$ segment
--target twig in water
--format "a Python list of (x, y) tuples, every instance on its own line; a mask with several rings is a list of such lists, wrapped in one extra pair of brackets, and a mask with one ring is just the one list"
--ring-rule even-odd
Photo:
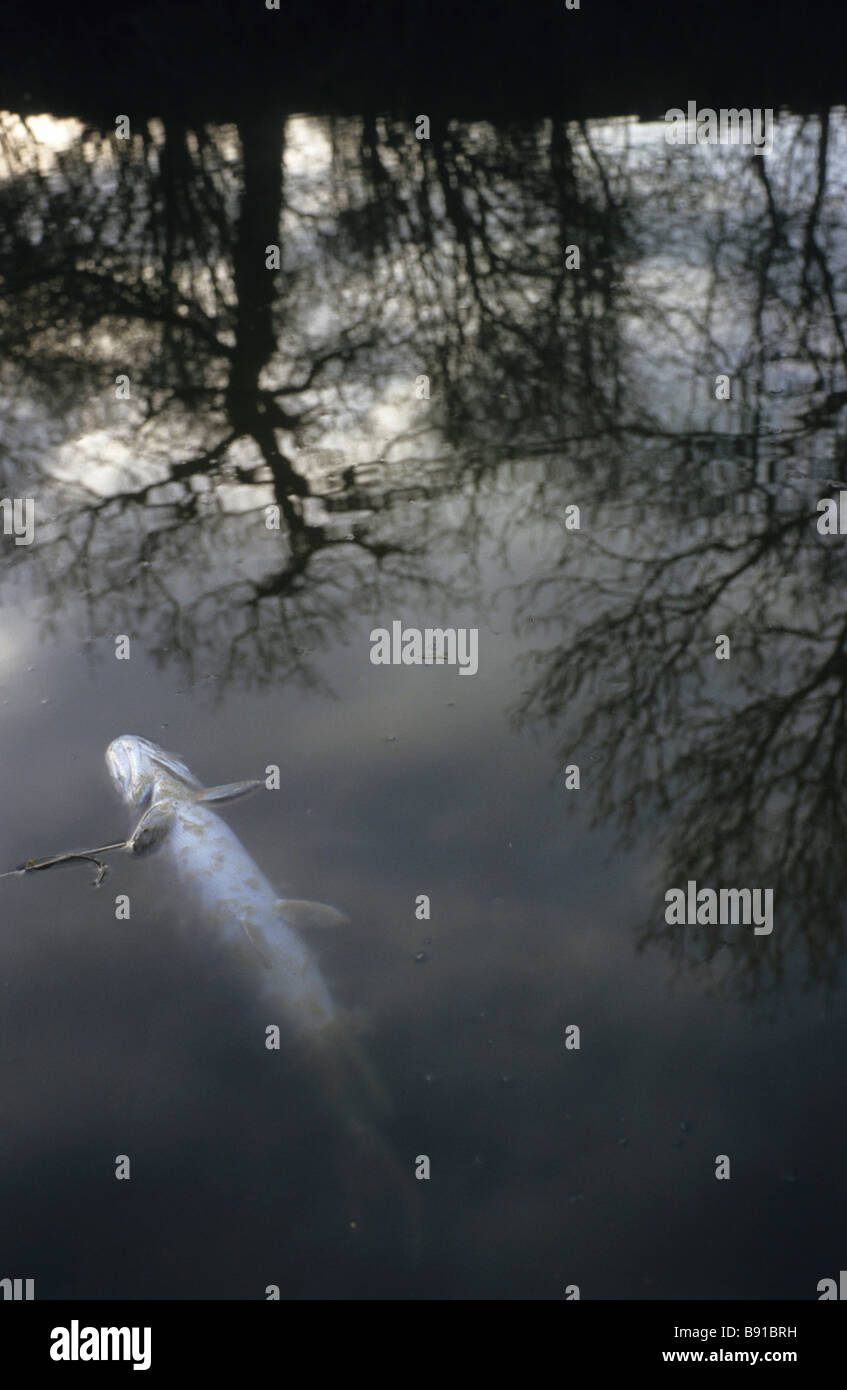
[(70, 852), (46, 857), (30, 859), (14, 869), (0, 874), (0, 878), (22, 874), (49, 868), (61, 863), (76, 861), (86, 861), (96, 864), (98, 871), (92, 886), (99, 887), (108, 872), (108, 866), (96, 856), (110, 851), (128, 848), (129, 841), (121, 841), (88, 851)]

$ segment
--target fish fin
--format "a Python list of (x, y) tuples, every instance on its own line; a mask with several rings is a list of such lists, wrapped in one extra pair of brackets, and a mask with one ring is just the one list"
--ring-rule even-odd
[(201, 788), (193, 793), (192, 800), (198, 803), (224, 803), (234, 801), (252, 793), (264, 785), (260, 779), (252, 779), (234, 783), (224, 784), (209, 788)]
[(158, 848), (169, 833), (172, 827), (174, 815), (172, 807), (162, 803), (155, 803), (140, 819), (127, 842), (127, 846), (135, 856), (146, 854)]
[(277, 910), (286, 917), (288, 924), (295, 929), (320, 929), (347, 924), (350, 920), (346, 915), (334, 908), (325, 904), (303, 900), (285, 899), (278, 899), (276, 903)]
[(408, 1255), (415, 1264), (422, 1252), (422, 1228), (419, 1184), (415, 1181), (409, 1165), (400, 1163), (379, 1127), (389, 1119), (392, 1109), (391, 1098), (367, 1050), (340, 1018), (325, 1026), (311, 1042), (312, 1055), (322, 1077), (326, 1095), (341, 1126), (339, 1151), (347, 1221), (365, 1234), (370, 1228), (377, 1234), (388, 1218), (402, 1234)]
[(244, 921), (240, 919), (239, 923), (246, 937), (262, 964), (267, 969), (272, 969), (272, 962), (261, 936)]

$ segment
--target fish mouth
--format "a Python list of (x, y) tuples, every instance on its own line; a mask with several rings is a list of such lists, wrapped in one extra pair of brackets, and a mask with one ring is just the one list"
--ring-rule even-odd
[(140, 791), (141, 769), (138, 756), (139, 746), (143, 741), (132, 736), (122, 735), (115, 739), (108, 745), (105, 756), (105, 760), (113, 783), (125, 801), (131, 804), (136, 801)]

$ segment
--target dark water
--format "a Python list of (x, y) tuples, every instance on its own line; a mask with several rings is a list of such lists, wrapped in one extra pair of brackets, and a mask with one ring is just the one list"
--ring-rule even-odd
[[(35, 499), (34, 543), (3, 536), (1, 867), (54, 851), (104, 844), (130, 829), (102, 759), (111, 738), (133, 732), (179, 752), (204, 783), (226, 783), (279, 765), (282, 787), (221, 811), (279, 891), (340, 906), (352, 922), (313, 941), (338, 1003), (368, 1018), (370, 1053), (392, 1100), (384, 1136), (422, 1209), (420, 1254), (403, 1238), (395, 1194), (355, 1174), (297, 1061), (264, 1048), (266, 1013), (162, 873), (159, 860), (114, 856), (102, 887), (83, 864), (0, 881), (0, 1274), (35, 1277), (38, 1298), (263, 1298), (270, 1283), (285, 1297), (560, 1298), (572, 1283), (589, 1299), (808, 1299), (844, 1265), (843, 983), (847, 722), (844, 538), (818, 534), (816, 503), (844, 483), (847, 393), (845, 114), (781, 118), (767, 159), (741, 149), (668, 147), (660, 127), (626, 123), (448, 124), (420, 142), (407, 122), (255, 119), (227, 128), (151, 122), (123, 142), (69, 122), (4, 120), (1, 496)], [(664, 893), (687, 884), (774, 889), (774, 930), (665, 924)], [(370, 631), (393, 623), (478, 629), (479, 667), (372, 665)], [(118, 893), (130, 894), (131, 921), (114, 919)], [(118, 1154), (130, 1156), (131, 1180), (115, 1180)], [(730, 399), (715, 399), (717, 374), (731, 376)], [(731, 1180), (715, 1180), (717, 1155), (731, 1159)], [(414, 1180), (417, 1156), (430, 1158), (430, 1180)]]

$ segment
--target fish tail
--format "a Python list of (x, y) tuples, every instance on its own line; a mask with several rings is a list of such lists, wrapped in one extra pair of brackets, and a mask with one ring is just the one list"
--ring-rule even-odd
[(414, 1266), (420, 1261), (423, 1246), (420, 1195), (412, 1164), (403, 1166), (381, 1132), (368, 1123), (347, 1117), (346, 1139), (339, 1156), (343, 1167), (344, 1179), (342, 1184), (347, 1225), (367, 1240), (373, 1236), (381, 1237), (386, 1244), (402, 1248), (409, 1263)]
[(389, 1095), (363, 1044), (345, 1027), (335, 1024), (324, 1030), (321, 1042), (323, 1070), (329, 1104), (341, 1125), (339, 1156), (348, 1227), (364, 1235), (380, 1232), (383, 1237), (399, 1238), (412, 1264), (419, 1260), (422, 1248), (422, 1228), (419, 1190), (412, 1163), (402, 1165), (383, 1133), (391, 1111)]
[(335, 1022), (323, 1028), (318, 1046), (321, 1056), (321, 1063), (328, 1090), (339, 1112), (372, 1117), (384, 1123), (391, 1111), (390, 1098), (378, 1071), (360, 1040), (345, 1025)]

